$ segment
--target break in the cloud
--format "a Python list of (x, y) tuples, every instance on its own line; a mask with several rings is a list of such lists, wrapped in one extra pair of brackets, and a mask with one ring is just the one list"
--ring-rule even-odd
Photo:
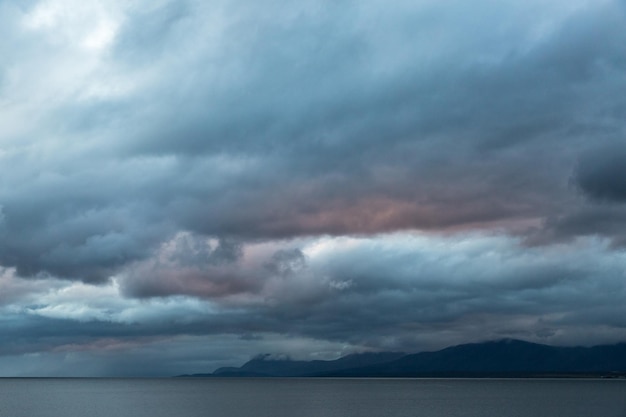
[[(33, 374), (25, 364), (37, 357), (45, 374), (148, 372), (146, 366), (125, 366), (139, 356), (163, 364), (149, 372), (161, 373), (229, 363), (223, 352), (233, 352), (232, 362), (261, 351), (328, 356), (364, 349), (421, 349), (503, 335), (559, 343), (598, 343), (625, 339), (619, 295), (624, 293), (622, 248), (626, 243), (626, 187), (623, 179), (626, 103), (626, 4), (616, 1), (399, 1), (392, 6), (379, 0), (349, 1), (254, 2), (245, 0), (194, 1), (143, 1), (11, 0), (0, 2), (0, 271), (1, 374)], [(82, 366), (93, 356), (101, 366)], [(212, 345), (200, 355), (195, 344)], [(65, 371), (53, 363), (66, 357)]]

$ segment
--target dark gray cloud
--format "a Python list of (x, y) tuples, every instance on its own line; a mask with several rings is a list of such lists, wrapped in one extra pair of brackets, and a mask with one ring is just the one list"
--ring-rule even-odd
[(616, 140), (611, 143), (582, 152), (575, 167), (571, 181), (571, 188), (581, 196), (574, 204), (563, 207), (560, 213), (556, 213), (547, 217), (542, 228), (530, 235), (529, 241), (539, 243), (571, 239), (580, 236), (601, 236), (611, 239), (613, 247), (623, 247), (626, 243), (626, 230), (623, 223), (626, 218), (626, 185), (623, 179), (623, 163), (626, 159), (626, 149), (621, 141)]
[(586, 195), (592, 199), (603, 201), (611, 201), (621, 203), (626, 202), (626, 145), (621, 141), (615, 145), (591, 152), (582, 156), (577, 169), (575, 179), (576, 184), (582, 191)]

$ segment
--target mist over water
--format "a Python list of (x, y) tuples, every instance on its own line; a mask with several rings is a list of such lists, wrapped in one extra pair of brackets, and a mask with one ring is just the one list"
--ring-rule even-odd
[(607, 417), (626, 417), (626, 380), (477, 380), (443, 379), (1, 379), (0, 384), (0, 416), (21, 417), (189, 417), (200, 416), (223, 417), (290, 417), (294, 416), (313, 417), (317, 416), (332, 417), (402, 417), (409, 416), (432, 417), (553, 417), (557, 416), (580, 417), (600, 416)]

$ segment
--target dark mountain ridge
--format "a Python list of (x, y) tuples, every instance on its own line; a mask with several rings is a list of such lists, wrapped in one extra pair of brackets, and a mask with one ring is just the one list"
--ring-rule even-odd
[(503, 340), (459, 345), (432, 352), (409, 354), (394, 352), (366, 353), (349, 355), (332, 361), (295, 361), (287, 359), (276, 360), (266, 355), (258, 356), (240, 367), (221, 368), (210, 374), (198, 374), (190, 376), (211, 376), (226, 377), (230, 376), (303, 377), (484, 377), (593, 376), (626, 376), (626, 343), (591, 347), (558, 347), (510, 339)]

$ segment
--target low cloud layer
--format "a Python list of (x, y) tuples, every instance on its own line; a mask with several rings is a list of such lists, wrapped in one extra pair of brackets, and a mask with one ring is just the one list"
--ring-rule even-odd
[[(355, 351), (374, 350), (416, 351), (440, 348), (451, 344), (509, 337), (559, 345), (613, 343), (626, 338), (626, 312), (623, 307), (625, 255), (597, 239), (578, 240), (575, 245), (523, 248), (518, 239), (502, 236), (467, 235), (448, 237), (407, 234), (395, 234), (370, 238), (325, 238), (293, 242), (281, 248), (261, 244), (244, 247), (238, 260), (217, 266), (197, 266), (197, 259), (189, 257), (149, 274), (145, 268), (154, 266), (157, 260), (145, 261), (129, 274), (117, 276), (110, 284), (102, 286), (57, 281), (56, 287), (34, 288), (3, 302), (4, 339), (1, 354), (12, 357), (24, 353), (47, 352), (54, 357), (81, 355), (104, 355), (113, 367), (106, 374), (121, 372), (114, 364), (153, 346), (172, 346), (162, 354), (170, 360), (191, 347), (180, 341), (210, 338), (217, 352), (227, 340), (234, 357), (211, 358), (209, 347), (204, 361), (177, 359), (182, 372), (200, 372), (193, 366), (232, 365), (271, 347), (271, 353), (310, 358), (330, 358)], [(7, 275), (4, 289), (18, 288), (32, 282)], [(170, 244), (154, 255), (160, 260), (172, 253)], [(167, 364), (151, 373), (172, 369)], [(303, 347), (297, 340), (310, 340)], [(125, 371), (139, 372), (135, 366)], [(177, 237), (177, 243), (190, 236)]]
[[(256, 3), (242, 0), (194, 1), (81, 2), (76, 0), (1, 1), (0, 7), (0, 202), (0, 303), (6, 314), (0, 351), (7, 357), (54, 352), (120, 343), (119, 363), (159, 342), (176, 358), (179, 340), (236, 340), (244, 353), (262, 349), (261, 340), (310, 340), (336, 353), (362, 349), (419, 349), (502, 335), (556, 343), (593, 343), (624, 339), (620, 308), (622, 247), (626, 244), (625, 121), (626, 55), (626, 5), (619, 1), (477, 2), (400, 1), (392, 7), (378, 0), (334, 2), (322, 1)], [(0, 374), (21, 374), (13, 367)]]

